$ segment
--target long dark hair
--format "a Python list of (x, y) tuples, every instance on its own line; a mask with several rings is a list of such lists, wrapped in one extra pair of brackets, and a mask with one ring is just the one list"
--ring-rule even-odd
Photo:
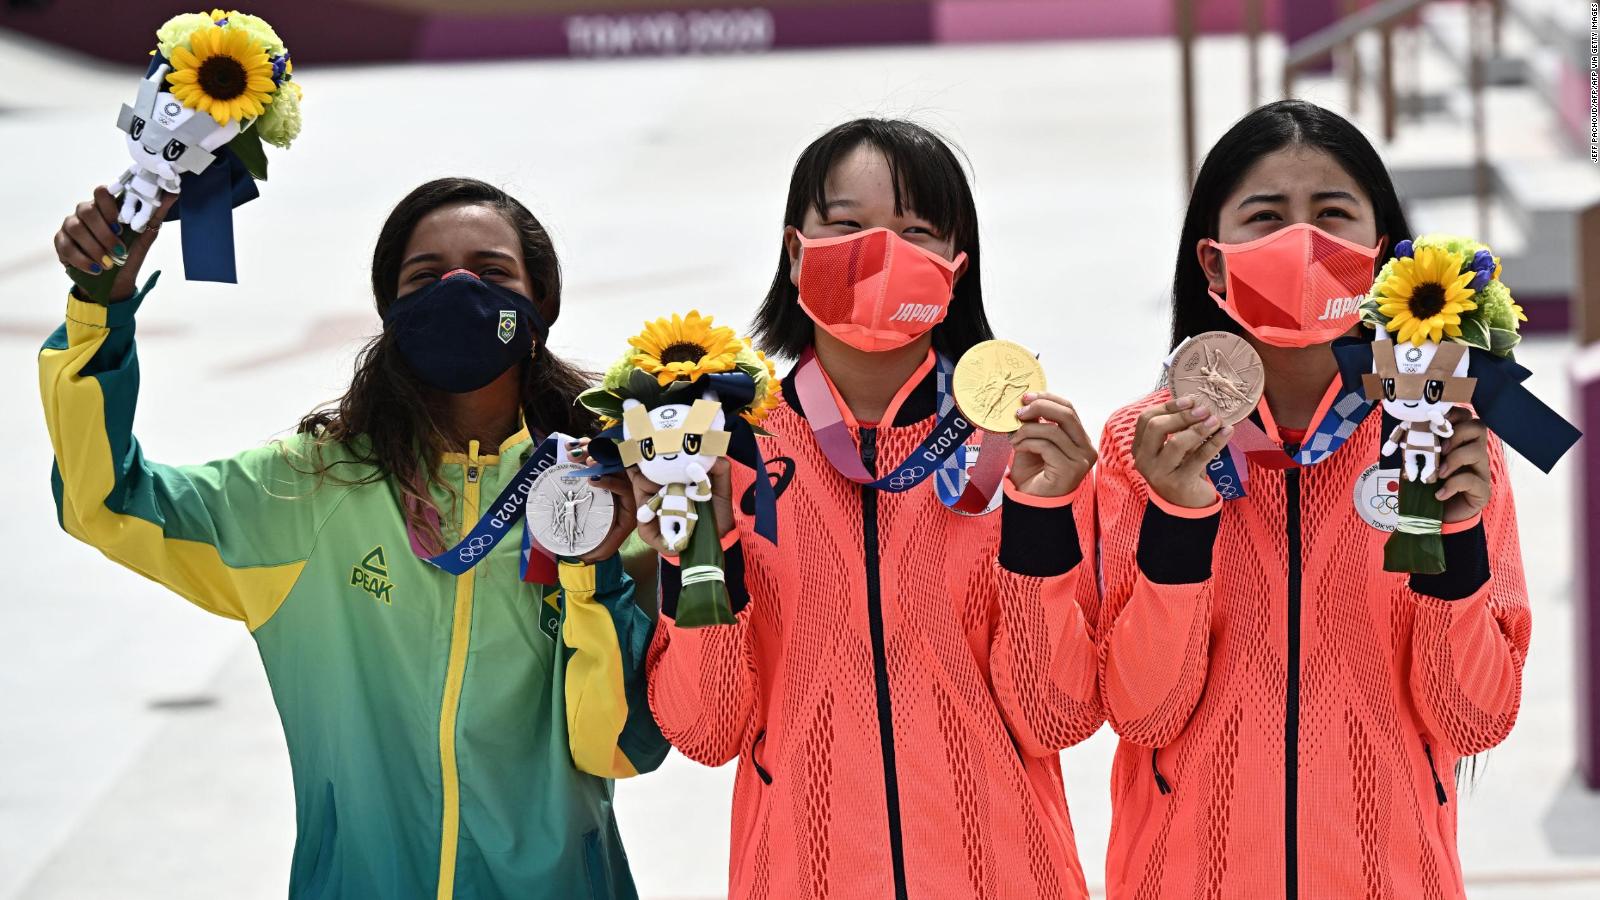
[(1208, 295), (1208, 281), (1194, 249), (1202, 238), (1217, 238), (1221, 206), (1253, 165), (1263, 157), (1296, 143), (1328, 152), (1364, 190), (1373, 206), (1378, 234), (1387, 238), (1384, 251), (1390, 255), (1398, 242), (1412, 236), (1388, 172), (1375, 149), (1357, 127), (1334, 112), (1301, 100), (1283, 100), (1259, 107), (1236, 122), (1209, 151), (1196, 177), (1179, 241), (1172, 293), (1172, 348), (1194, 334), (1215, 330), (1238, 333), (1242, 330)]
[[(358, 354), (351, 385), (340, 399), (303, 417), (296, 431), (311, 435), (316, 446), (343, 445), (355, 458), (351, 461), (372, 467), (362, 476), (346, 480), (331, 470), (340, 462), (319, 453), (311, 473), (347, 484), (370, 483), (392, 478), (410, 523), (429, 539), (440, 538), (421, 511), (431, 506), (427, 485), (438, 482), (437, 471), (441, 456), (454, 448), (444, 428), (448, 421), (448, 395), (422, 384), (402, 358), (389, 331), (372, 338)], [(533, 288), (533, 300), (547, 324), (555, 324), (561, 305), (561, 269), (549, 233), (523, 204), (493, 185), (471, 178), (441, 178), (416, 187), (397, 204), (382, 225), (373, 253), (370, 277), (377, 310), (381, 316), (395, 300), (404, 251), (418, 222), (434, 210), (457, 204), (479, 204), (498, 211), (518, 233), (524, 262)], [(596, 418), (575, 402), (577, 395), (593, 383), (596, 378), (554, 357), (541, 341), (530, 358), (521, 364), (521, 399), (525, 420), (535, 429), (582, 435), (593, 432)]]
[[(967, 254), (967, 269), (956, 284), (947, 318), (932, 329), (934, 348), (955, 359), (973, 345), (993, 337), (982, 303), (979, 237), (975, 204), (966, 173), (951, 145), (938, 134), (918, 124), (898, 119), (862, 118), (836, 126), (811, 143), (799, 156), (792, 173), (783, 220), (786, 226), (801, 228), (808, 209), (825, 209), (827, 175), (838, 160), (865, 143), (880, 150), (889, 164), (897, 215), (911, 208)], [(781, 247), (776, 273), (751, 327), (758, 346), (773, 356), (797, 357), (813, 343), (813, 323), (798, 303), (798, 291), (792, 281), (787, 249)]]

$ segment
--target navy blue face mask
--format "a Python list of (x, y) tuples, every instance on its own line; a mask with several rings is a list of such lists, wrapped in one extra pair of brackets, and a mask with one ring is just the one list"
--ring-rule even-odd
[(547, 326), (530, 299), (512, 289), (484, 281), (465, 268), (450, 271), (437, 281), (395, 300), (384, 317), (384, 328), (393, 334), (397, 349), (416, 375), (429, 386), (450, 393), (468, 393), (486, 386), (511, 367), (531, 356), (535, 339), (544, 340)]

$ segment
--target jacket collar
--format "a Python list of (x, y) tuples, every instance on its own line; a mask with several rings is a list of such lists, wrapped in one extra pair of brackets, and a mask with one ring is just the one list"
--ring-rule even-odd
[(444, 464), (491, 466), (498, 464), (500, 457), (518, 446), (531, 441), (531, 432), (526, 420), (519, 412), (519, 429), (502, 441), (494, 454), (485, 456), (476, 442), (472, 442), (466, 452), (447, 452), (441, 455), (440, 462)]
[[(911, 376), (915, 383), (907, 393), (902, 387), (903, 395), (893, 417), (892, 427), (909, 427), (934, 416), (937, 410), (937, 367), (926, 363)], [(786, 403), (800, 416), (805, 419), (805, 413), (800, 402), (795, 385), (795, 372), (792, 368), (780, 383)], [(930, 364), (933, 358), (930, 351)]]

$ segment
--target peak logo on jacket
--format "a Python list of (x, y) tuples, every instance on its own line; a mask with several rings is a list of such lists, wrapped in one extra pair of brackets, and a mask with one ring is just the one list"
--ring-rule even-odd
[(384, 548), (380, 545), (375, 547), (364, 556), (360, 562), (351, 568), (350, 585), (359, 587), (376, 599), (388, 605), (392, 605), (392, 590), (395, 585), (389, 580)]

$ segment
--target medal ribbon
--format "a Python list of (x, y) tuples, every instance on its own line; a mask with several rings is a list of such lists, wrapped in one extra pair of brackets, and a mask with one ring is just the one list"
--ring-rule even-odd
[(1009, 440), (1004, 434), (986, 433), (977, 464), (969, 475), (965, 468), (963, 444), (976, 427), (957, 407), (951, 389), (954, 367), (943, 355), (935, 354), (937, 405), (937, 422), (915, 450), (885, 475), (875, 479), (866, 469), (839, 405), (812, 350), (806, 350), (795, 371), (795, 389), (813, 435), (831, 465), (846, 479), (873, 489), (895, 493), (912, 489), (938, 470), (942, 477), (938, 497), (946, 506), (962, 512), (980, 513), (988, 507), (1009, 462)]
[[(1294, 454), (1287, 453), (1254, 421), (1247, 419), (1236, 424), (1234, 434), (1229, 443), (1207, 466), (1206, 475), (1225, 501), (1245, 496), (1249, 460), (1268, 468), (1283, 469), (1313, 465), (1329, 457), (1347, 441), (1374, 407), (1359, 388), (1351, 389), (1346, 381), (1334, 379), (1320, 404), (1315, 426)], [(1259, 407), (1262, 416), (1271, 419), (1264, 397)]]
[[(542, 440), (469, 532), (454, 546), (440, 553), (431, 555), (423, 545), (416, 530), (408, 525), (408, 531), (413, 552), (424, 561), (453, 575), (464, 574), (494, 550), (523, 515), (528, 498), (537, 477), (557, 461), (564, 436), (553, 435)], [(422, 514), (437, 525), (438, 513), (429, 505)], [(524, 577), (530, 565), (528, 556), (523, 556)], [(528, 536), (524, 533), (524, 547), (528, 545)]]

